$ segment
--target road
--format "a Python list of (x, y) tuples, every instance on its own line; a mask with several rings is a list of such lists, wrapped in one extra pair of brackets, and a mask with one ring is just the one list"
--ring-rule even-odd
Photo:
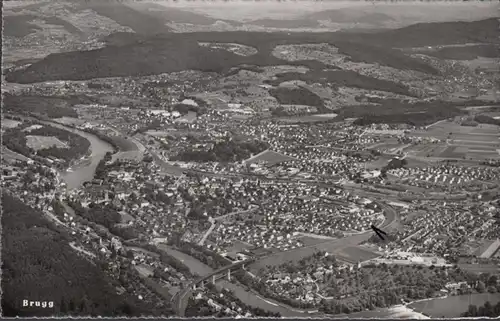
[(247, 214), (257, 210), (258, 207), (243, 211), (238, 211), (230, 213), (214, 218), (209, 229), (207, 231), (203, 236), (202, 238), (198, 243), (198, 245), (203, 245), (208, 237), (213, 231), (217, 225), (217, 221), (222, 221), (226, 218), (234, 215), (243, 214)]
[(201, 240), (198, 243), (198, 245), (202, 246), (205, 242), (208, 237), (213, 231), (217, 225), (217, 223), (213, 221), (212, 220), (210, 228), (207, 231), (203, 236)]
[[(329, 240), (324, 242), (289, 250), (271, 254), (262, 257), (253, 265), (256, 266), (275, 265), (275, 262), (283, 262), (291, 259), (298, 260), (303, 257), (310, 255), (314, 250), (324, 250), (330, 253), (333, 253), (341, 251), (346, 248), (359, 245), (361, 243), (369, 239), (373, 234), (372, 230), (367, 227), (368, 231), (355, 234), (339, 239)], [(399, 216), (396, 210), (390, 206), (385, 204), (380, 204), (384, 212), (386, 218), (382, 225), (378, 227), (382, 229), (382, 230), (396, 227), (399, 222)]]

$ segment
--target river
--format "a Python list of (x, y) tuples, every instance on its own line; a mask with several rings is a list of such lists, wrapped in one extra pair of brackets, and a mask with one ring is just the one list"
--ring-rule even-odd
[[(312, 314), (289, 307), (286, 307), (282, 304), (273, 301), (273, 300), (261, 298), (260, 296), (250, 291), (248, 291), (240, 285), (232, 283), (224, 279), (221, 279), (216, 282), (216, 285), (219, 289), (226, 288), (232, 291), (236, 297), (246, 304), (251, 306), (260, 308), (267, 311), (278, 312), (285, 317), (317, 316), (317, 314)], [(184, 253), (174, 249), (166, 245), (159, 245), (158, 248), (181, 261), (187, 266), (188, 266), (191, 272), (200, 276), (209, 274), (215, 270), (198, 260)]]
[(89, 181), (93, 179), (96, 168), (100, 161), (104, 157), (107, 152), (114, 152), (113, 146), (103, 141), (96, 136), (92, 134), (57, 123), (44, 121), (38, 121), (48, 125), (69, 131), (79, 135), (85, 138), (90, 142), (91, 154), (87, 160), (80, 162), (61, 174), (61, 178), (66, 184), (68, 189), (74, 189), (80, 187), (85, 181)]
[[(491, 294), (487, 293), (477, 294), (459, 296), (452, 296), (444, 298), (436, 298), (412, 303), (406, 306), (402, 305), (388, 308), (381, 308), (370, 311), (366, 311), (349, 314), (333, 315), (328, 317), (353, 319), (362, 318), (369, 318), (422, 319), (426, 316), (435, 317), (445, 317), (447, 318), (458, 317), (467, 310), (469, 304), (483, 305), (487, 300), (494, 304), (500, 301), (500, 293)], [(253, 292), (247, 290), (241, 285), (231, 283), (223, 279), (219, 279), (216, 285), (219, 289), (224, 288), (230, 289), (241, 301), (251, 306), (256, 307), (273, 312), (278, 312), (284, 317), (320, 317), (320, 313), (309, 313), (295, 309), (269, 299), (265, 299)], [(192, 273), (199, 275), (204, 275), (209, 274), (214, 271), (211, 267), (194, 258), (167, 245), (158, 245), (160, 249), (182, 261), (189, 268)], [(461, 306), (461, 310), (456, 308)]]
[(493, 306), (500, 301), (500, 293), (475, 293), (477, 294), (454, 296), (450, 296), (445, 298), (441, 298), (417, 302), (410, 304), (409, 307), (418, 312), (420, 312), (434, 318), (455, 318), (460, 317), (460, 314), (467, 311), (469, 305), (483, 306), (488, 300)]

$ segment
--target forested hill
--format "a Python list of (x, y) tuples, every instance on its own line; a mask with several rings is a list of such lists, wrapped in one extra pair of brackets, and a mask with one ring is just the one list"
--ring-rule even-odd
[[(78, 255), (69, 245), (69, 236), (63, 231), (44, 218), (42, 213), (27, 206), (17, 199), (6, 193), (2, 193), (2, 231), (2, 307), (3, 315), (8, 317), (21, 316), (27, 317), (40, 316), (68, 315), (81, 316), (89, 315), (98, 316), (139, 316), (149, 313), (149, 307), (135, 299), (128, 297), (126, 293), (119, 296), (112, 280), (105, 275), (99, 268), (99, 262), (95, 265)], [(35, 301), (53, 301), (54, 308), (21, 307), (24, 299)]]

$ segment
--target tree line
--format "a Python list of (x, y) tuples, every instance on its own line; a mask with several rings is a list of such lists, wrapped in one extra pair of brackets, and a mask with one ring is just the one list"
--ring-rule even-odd
[(483, 306), (469, 305), (469, 307), (467, 311), (461, 314), (462, 317), (500, 317), (500, 303), (499, 301), (496, 305), (492, 305), (488, 300)]
[[(126, 293), (118, 296), (116, 288), (121, 285), (102, 272), (100, 262), (91, 263), (77, 254), (69, 245), (71, 238), (64, 230), (45, 219), (42, 213), (29, 207), (13, 196), (3, 192), (2, 197), (3, 214), (2, 219), (2, 225), (4, 229), (2, 235), (2, 305), (3, 315), (9, 317), (22, 316), (26, 317), (63, 315), (80, 316), (134, 316), (149, 315), (156, 308)], [(33, 307), (29, 308), (21, 306), (23, 299), (54, 302), (54, 308)]]
[(234, 162), (241, 161), (248, 158), (253, 154), (257, 154), (268, 148), (268, 145), (264, 142), (256, 140), (248, 141), (224, 140), (226, 141), (216, 142), (210, 150), (186, 150), (176, 155), (171, 157), (171, 161), (212, 162)]

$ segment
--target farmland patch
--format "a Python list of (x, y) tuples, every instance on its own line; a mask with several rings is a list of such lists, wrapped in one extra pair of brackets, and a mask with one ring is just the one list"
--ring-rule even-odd
[(22, 122), (9, 119), (2, 119), (1, 124), (3, 129), (4, 128), (16, 128)]
[(204, 42), (199, 42), (198, 45), (214, 49), (222, 49), (233, 53), (242, 56), (250, 56), (258, 53), (257, 49), (253, 48), (254, 47), (233, 43), (224, 43)]
[(274, 164), (286, 161), (294, 160), (295, 158), (276, 152), (267, 150), (247, 160), (246, 163), (251, 164), (251, 163), (264, 162), (271, 165)]
[(358, 247), (349, 247), (335, 253), (336, 257), (337, 255), (340, 260), (346, 261), (350, 263), (354, 263), (366, 261), (381, 256), (369, 250)]

